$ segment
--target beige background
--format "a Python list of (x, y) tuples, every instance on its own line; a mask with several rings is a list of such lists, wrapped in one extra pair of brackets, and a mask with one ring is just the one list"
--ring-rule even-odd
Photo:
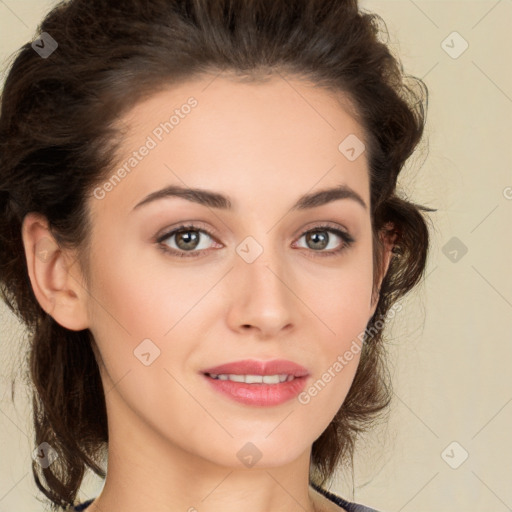
[[(410, 162), (400, 184), (413, 200), (439, 209), (432, 217), (435, 224), (432, 251), (424, 284), (403, 301), (404, 308), (394, 320), (390, 352), (395, 394), (389, 426), (362, 440), (356, 461), (355, 494), (351, 493), (351, 480), (341, 478), (331, 489), (350, 499), (390, 512), (500, 512), (512, 509), (512, 428), (512, 379), (510, 369), (512, 358), (512, 280), (510, 270), (512, 203), (512, 0), (487, 1), (363, 0), (362, 7), (378, 12), (386, 21), (394, 51), (398, 52), (407, 72), (424, 79), (430, 92), (427, 132), (429, 148)], [(21, 387), (14, 407), (10, 401), (8, 383), (26, 349), (15, 320), (1, 307), (1, 351), (0, 414), (0, 512), (38, 512), (44, 509), (29, 468), (32, 451), (30, 409)], [(47, 0), (0, 0), (0, 57), (3, 63), (23, 43), (36, 37), (38, 21), (54, 2)], [(82, 488), (82, 500), (96, 495), (102, 487), (99, 480), (91, 477)], [(466, 255), (455, 254), (452, 237), (468, 248)], [(463, 38), (470, 46), (457, 59), (448, 55), (462, 48)]]

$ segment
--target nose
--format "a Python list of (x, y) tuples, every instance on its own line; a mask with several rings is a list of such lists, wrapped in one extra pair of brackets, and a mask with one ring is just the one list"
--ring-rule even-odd
[(235, 266), (229, 277), (227, 293), (229, 308), (227, 319), (230, 328), (239, 332), (255, 332), (259, 338), (277, 338), (281, 332), (291, 330), (296, 323), (299, 302), (293, 292), (293, 280), (290, 269), (284, 265), (280, 256), (275, 253), (265, 250), (257, 259), (250, 263), (237, 256)]

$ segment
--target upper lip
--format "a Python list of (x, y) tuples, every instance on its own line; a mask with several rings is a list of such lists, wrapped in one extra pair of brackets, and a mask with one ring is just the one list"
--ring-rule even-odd
[(250, 359), (223, 364), (203, 370), (202, 373), (219, 375), (220, 374), (253, 375), (270, 375), (283, 374), (292, 375), (296, 377), (301, 377), (309, 374), (308, 370), (304, 367), (298, 364), (288, 360), (278, 359), (266, 361), (261, 361)]

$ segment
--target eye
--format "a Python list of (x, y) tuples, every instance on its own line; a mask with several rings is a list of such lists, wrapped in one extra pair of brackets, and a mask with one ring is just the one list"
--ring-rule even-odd
[[(314, 228), (303, 233), (299, 240), (305, 237), (307, 246), (304, 248), (310, 249), (314, 252), (319, 253), (318, 256), (333, 256), (338, 254), (347, 248), (351, 246), (355, 239), (347, 232), (335, 227), (327, 225), (321, 225)], [(339, 242), (335, 242), (337, 238)]]
[(213, 240), (212, 236), (205, 230), (193, 225), (182, 225), (158, 237), (156, 241), (160, 244), (159, 246), (164, 252), (168, 252), (179, 257), (193, 257), (198, 255), (198, 252), (207, 250), (209, 247), (208, 239)]

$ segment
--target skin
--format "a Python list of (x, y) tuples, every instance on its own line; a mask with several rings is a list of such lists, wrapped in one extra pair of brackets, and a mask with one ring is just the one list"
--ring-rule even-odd
[[(146, 140), (156, 127), (193, 95), (199, 104), (118, 184), (101, 199), (90, 197), (89, 206), (93, 223), (88, 282), (72, 250), (58, 249), (42, 216), (29, 213), (22, 227), (30, 279), (39, 303), (62, 325), (72, 330), (89, 329), (94, 336), (107, 405), (109, 436), (108, 473), (103, 490), (88, 509), (92, 512), (189, 511), (327, 511), (342, 510), (307, 485), (312, 444), (327, 427), (349, 391), (359, 360), (360, 352), (306, 405), (294, 399), (277, 406), (258, 407), (237, 403), (212, 390), (199, 371), (215, 365), (247, 358), (266, 360), (278, 358), (293, 360), (309, 369), (307, 389), (350, 347), (375, 312), (376, 301), (372, 301), (372, 245), (370, 212), (352, 199), (342, 199), (304, 211), (289, 211), (301, 195), (342, 184), (352, 187), (370, 205), (367, 153), (350, 162), (337, 148), (350, 133), (365, 141), (363, 129), (328, 92), (304, 82), (276, 77), (263, 84), (242, 83), (221, 76), (205, 77), (163, 90), (139, 103), (122, 119), (128, 130), (118, 157), (121, 166)], [(146, 195), (172, 184), (206, 189), (230, 196), (233, 211), (217, 209), (178, 198), (161, 199), (133, 209)], [(191, 220), (212, 235), (200, 234), (199, 257), (180, 258), (161, 251), (161, 245), (185, 252), (175, 236), (159, 244), (154, 237)], [(320, 255), (344, 245), (344, 241), (329, 231), (329, 247), (318, 249), (304, 233), (326, 222), (348, 231), (356, 241), (335, 256)], [(249, 264), (234, 250), (248, 235), (255, 239), (264, 252)], [(133, 353), (143, 339), (150, 339), (160, 349), (160, 355), (147, 367)], [(236, 454), (250, 441), (261, 451), (261, 459), (251, 468), (243, 464)], [(390, 245), (381, 270), (383, 276), (389, 264)], [(37, 255), (42, 245), (49, 250), (43, 259)]]

